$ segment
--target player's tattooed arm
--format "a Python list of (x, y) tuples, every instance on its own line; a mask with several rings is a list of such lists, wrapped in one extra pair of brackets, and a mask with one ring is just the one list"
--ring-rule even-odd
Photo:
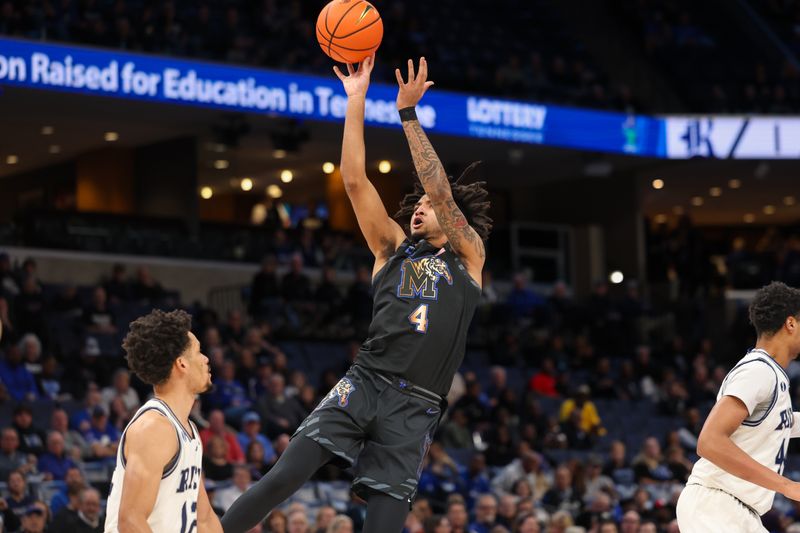
[[(419, 121), (415, 119), (404, 119), (402, 123), (407, 139), (416, 171), (426, 193), (430, 199), (439, 222), (452, 247), (472, 269), (480, 270), (485, 262), (485, 248), (482, 240), (468, 222), (454, 200), (449, 180), (442, 164)], [(425, 58), (421, 57), (416, 75), (412, 59), (408, 63), (408, 83), (404, 81), (399, 69), (395, 71), (399, 87), (397, 102), (398, 109), (414, 108), (433, 82), (427, 80), (428, 68)]]

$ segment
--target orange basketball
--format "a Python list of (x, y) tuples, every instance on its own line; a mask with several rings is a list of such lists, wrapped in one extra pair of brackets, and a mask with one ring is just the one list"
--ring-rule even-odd
[(323, 51), (330, 57), (336, 61), (347, 63), (358, 63), (375, 52), (380, 45), (383, 35), (383, 25), (380, 15), (373, 5), (365, 0), (333, 0), (322, 9), (317, 21), (316, 32), (318, 42)]

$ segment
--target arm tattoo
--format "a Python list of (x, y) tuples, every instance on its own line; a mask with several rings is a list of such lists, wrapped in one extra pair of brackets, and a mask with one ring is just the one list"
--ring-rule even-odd
[(417, 120), (403, 121), (403, 127), (420, 181), (429, 197), (443, 230), (454, 250), (463, 252), (469, 249), (475, 252), (481, 260), (485, 259), (485, 251), (483, 243), (454, 201), (448, 178), (444, 169), (435, 151), (420, 124)]

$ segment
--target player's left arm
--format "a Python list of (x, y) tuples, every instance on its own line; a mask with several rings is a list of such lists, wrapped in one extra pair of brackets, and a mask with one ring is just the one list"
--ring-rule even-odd
[(197, 516), (198, 524), (198, 533), (224, 533), (219, 519), (212, 507), (205, 488), (203, 475), (201, 479), (198, 498)]
[[(481, 283), (481, 273), (485, 260), (485, 250), (483, 242), (477, 233), (468, 223), (465, 216), (455, 203), (448, 177), (440, 160), (418, 120), (413, 118), (402, 122), (413, 160), (419, 179), (432, 204), (438, 220), (453, 249), (465, 263), (470, 274), (476, 282)], [(398, 110), (415, 107), (433, 82), (427, 80), (428, 70), (427, 63), (424, 57), (420, 59), (418, 72), (415, 74), (413, 59), (408, 61), (408, 83), (404, 82), (402, 75), (398, 68), (395, 73), (399, 86), (397, 101)]]

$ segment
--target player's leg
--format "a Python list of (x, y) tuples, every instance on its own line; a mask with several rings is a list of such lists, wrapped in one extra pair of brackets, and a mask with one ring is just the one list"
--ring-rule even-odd
[(408, 500), (400, 500), (386, 494), (376, 492), (368, 498), (368, 502), (366, 518), (362, 533), (400, 533), (403, 529), (410, 508)]
[(309, 438), (301, 437), (293, 439), (273, 468), (260, 480), (235, 501), (221, 520), (225, 533), (243, 533), (251, 529), (275, 507), (284, 501), (303, 485), (318, 469), (329, 462), (334, 458), (334, 454)]

